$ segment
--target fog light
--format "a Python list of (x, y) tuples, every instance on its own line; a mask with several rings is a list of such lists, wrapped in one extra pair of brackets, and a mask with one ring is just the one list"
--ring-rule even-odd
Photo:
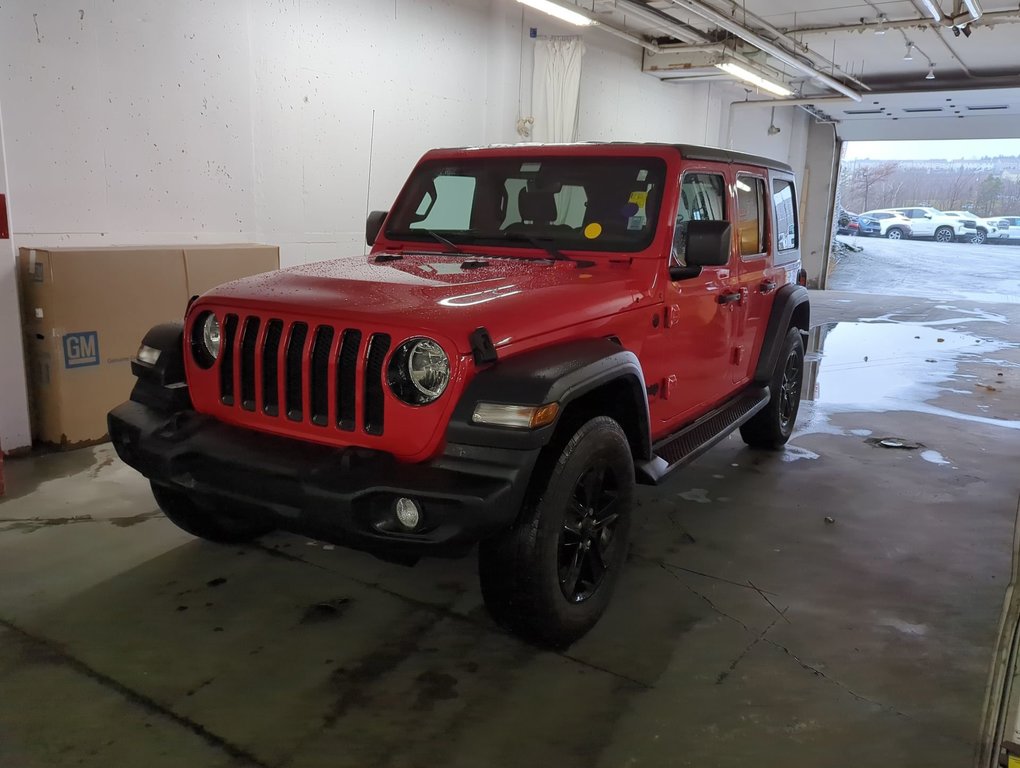
[(419, 524), (420, 518), (420, 511), (417, 503), (413, 500), (409, 498), (400, 498), (396, 501), (395, 510), (398, 521), (406, 528), (411, 529), (415, 528)]

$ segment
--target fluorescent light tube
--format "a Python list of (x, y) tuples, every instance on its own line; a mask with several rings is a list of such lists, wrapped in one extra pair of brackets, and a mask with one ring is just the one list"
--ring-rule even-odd
[(942, 14), (938, 6), (931, 0), (922, 0), (923, 4), (936, 22), (940, 22), (942, 19)]
[(978, 0), (963, 0), (963, 2), (970, 14), (976, 19), (982, 15), (982, 11), (977, 1)]
[(777, 96), (787, 97), (793, 94), (791, 90), (733, 62), (725, 62), (714, 65), (719, 69), (734, 77), (754, 85)]
[(571, 10), (549, 0), (516, 0), (520, 3), (557, 18), (561, 20), (579, 26), (589, 26), (597, 24), (595, 20), (574, 10)]

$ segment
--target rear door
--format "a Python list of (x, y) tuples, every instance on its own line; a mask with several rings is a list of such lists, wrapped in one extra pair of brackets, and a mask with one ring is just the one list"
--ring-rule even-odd
[(774, 241), (780, 240), (785, 245), (795, 241), (797, 236), (795, 222), (789, 218), (784, 219), (781, 233), (771, 213), (772, 201), (766, 170), (746, 167), (736, 169), (735, 175), (734, 198), (736, 202), (735, 220), (739, 258), (737, 264), (739, 298), (726, 305), (732, 314), (733, 338), (730, 354), (730, 373), (733, 383), (742, 384), (749, 379), (751, 362), (767, 321), (767, 310), (771, 303), (771, 295), (777, 288), (775, 270), (771, 262)]
[(927, 212), (920, 208), (909, 208), (905, 209), (897, 209), (909, 219), (913, 237), (930, 237), (934, 236), (935, 226), (935, 222)]

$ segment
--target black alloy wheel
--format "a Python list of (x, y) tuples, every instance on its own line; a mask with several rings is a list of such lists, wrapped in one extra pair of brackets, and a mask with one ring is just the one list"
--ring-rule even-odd
[(617, 491), (618, 483), (612, 469), (605, 462), (591, 467), (578, 479), (566, 511), (558, 545), (558, 570), (560, 587), (567, 600), (573, 603), (580, 603), (591, 597), (601, 585), (606, 575), (606, 564), (614, 559), (613, 549), (619, 543), (614, 534), (620, 516), (618, 511), (619, 495)]

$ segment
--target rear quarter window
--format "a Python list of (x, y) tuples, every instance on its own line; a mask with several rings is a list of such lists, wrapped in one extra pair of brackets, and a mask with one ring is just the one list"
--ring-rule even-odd
[(778, 178), (772, 174), (770, 178), (772, 203), (776, 234), (776, 250), (774, 264), (787, 264), (799, 261), (800, 229), (799, 231), (798, 200), (796, 186), (792, 178)]

